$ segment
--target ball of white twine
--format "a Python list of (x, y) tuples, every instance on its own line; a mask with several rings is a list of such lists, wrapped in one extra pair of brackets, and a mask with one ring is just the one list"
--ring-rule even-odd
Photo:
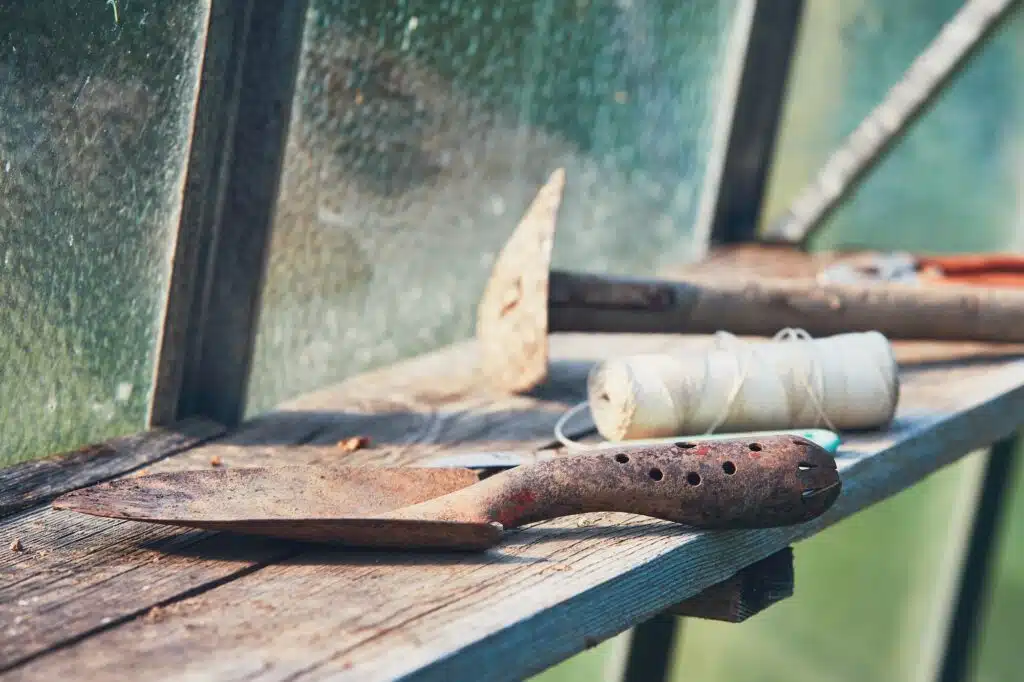
[(614, 441), (712, 433), (719, 429), (726, 431), (773, 430), (824, 427), (834, 430), (875, 429), (892, 421), (899, 395), (898, 366), (889, 340), (879, 332), (847, 333), (813, 340), (804, 330), (783, 329), (770, 342), (745, 342), (726, 332), (717, 333), (708, 351), (686, 356), (659, 354), (634, 355), (605, 361), (594, 367), (588, 378), (588, 403), (596, 427), (604, 438)]

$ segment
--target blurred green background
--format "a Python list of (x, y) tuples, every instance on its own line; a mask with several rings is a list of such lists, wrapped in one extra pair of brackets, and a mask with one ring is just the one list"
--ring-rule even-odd
[[(551, 0), (517, 3), (398, 0), (382, 3), (312, 1), (258, 336), (248, 412), (257, 413), (308, 389), (471, 335), (476, 300), (495, 256), (539, 184), (558, 166), (566, 167), (569, 183), (554, 256), (560, 266), (642, 274), (684, 261), (693, 253), (692, 229), (719, 99), (723, 65), (737, 1)], [(193, 0), (147, 5), (71, 0), (64, 3), (5, 4), (1, 9), (0, 61), (0, 466), (142, 427), (186, 155), (207, 4)], [(797, 596), (740, 626), (687, 620), (672, 674), (678, 681), (916, 680), (928, 635), (941, 618), (980, 459), (973, 456), (796, 548)], [(1024, 20), (1019, 13), (816, 239), (813, 247), (866, 246), (932, 250), (1019, 249), (1024, 241)], [(776, 216), (959, 6), (951, 0), (808, 2), (765, 217)], [(1018, 480), (975, 680), (997, 682), (1021, 678), (1016, 630), (1024, 612), (1024, 497)], [(537, 676), (539, 682), (593, 681), (613, 670), (621, 636)]]
[[(946, 600), (964, 533), (964, 514), (983, 462), (977, 453), (903, 493), (795, 547), (796, 596), (739, 626), (691, 620), (684, 623), (673, 666), (673, 680), (776, 682), (928, 679), (919, 661), (928, 655), (928, 641), (948, 605)], [(1019, 250), (1024, 243), (1024, 17), (1018, 12), (934, 107), (814, 239), (813, 248), (863, 246), (930, 251)], [(777, 215), (959, 7), (950, 0), (894, 2), (863, 0), (843, 3), (808, 2), (765, 214), (768, 220)], [(1018, 473), (974, 677), (979, 682), (1005, 682), (1022, 679), (1019, 631), (1024, 613), (1024, 476)], [(614, 640), (538, 676), (534, 682), (563, 682), (599, 679), (623, 643)]]

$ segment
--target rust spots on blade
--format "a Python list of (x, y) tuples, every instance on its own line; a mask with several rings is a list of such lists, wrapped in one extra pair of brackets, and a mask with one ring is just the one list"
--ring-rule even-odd
[(159, 522), (222, 522), (330, 518), (376, 514), (428, 500), (471, 485), (480, 479), (476, 473), (467, 469), (434, 469), (406, 467), (332, 466), (328, 467), (291, 466), (285, 467), (220, 469), (159, 473), (141, 477), (116, 480), (66, 494), (54, 501), (54, 507), (101, 516)]

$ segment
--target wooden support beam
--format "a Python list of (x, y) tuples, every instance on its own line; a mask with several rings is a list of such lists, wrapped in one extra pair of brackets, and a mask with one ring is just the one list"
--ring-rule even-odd
[(233, 427), (243, 418), (264, 277), (299, 63), (308, 0), (213, 0), (210, 11), (210, 21), (181, 221), (178, 231), (159, 347), (149, 422), (158, 426), (190, 416), (203, 416)]
[(669, 615), (692, 617), (734, 623), (740, 623), (794, 594), (794, 568), (792, 547), (788, 547), (739, 571), (731, 577), (662, 612)]

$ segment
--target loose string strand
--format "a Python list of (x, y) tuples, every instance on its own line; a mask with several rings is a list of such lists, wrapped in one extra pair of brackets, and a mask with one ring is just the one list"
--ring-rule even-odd
[(554, 437), (569, 450), (577, 450), (586, 449), (586, 445), (571, 439), (565, 434), (565, 427), (568, 422), (585, 408), (589, 407), (589, 400), (584, 400), (565, 411), (556, 422), (554, 426)]
[[(813, 376), (809, 377), (805, 374), (801, 374), (800, 383), (805, 390), (805, 394), (811, 401), (819, 417), (830, 430), (835, 431), (835, 426), (828, 417), (825, 402), (826, 398), (824, 376), (821, 377), (821, 388), (820, 392), (814, 389), (813, 375), (815, 366), (821, 373), (822, 362), (812, 363), (808, 373)], [(781, 342), (802, 341), (810, 341), (814, 339), (806, 330), (798, 328), (783, 328), (772, 339)], [(814, 346), (809, 344), (808, 348), (811, 352), (815, 350)], [(822, 352), (818, 347), (818, 353)]]

